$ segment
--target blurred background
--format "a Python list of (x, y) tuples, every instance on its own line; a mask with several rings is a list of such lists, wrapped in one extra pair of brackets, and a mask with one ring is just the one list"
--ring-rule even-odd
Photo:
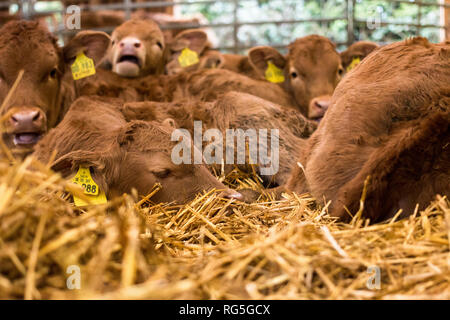
[[(157, 21), (169, 39), (182, 30), (189, 28), (202, 28), (207, 30), (213, 46), (225, 52), (244, 53), (248, 48), (259, 45), (269, 45), (282, 49), (296, 38), (310, 34), (318, 34), (328, 37), (337, 44), (339, 49), (359, 40), (370, 40), (383, 44), (419, 35), (426, 37), (433, 42), (443, 41), (450, 33), (450, 0), (266, 0), (173, 0), (169, 1), (155, 0), (70, 0), (52, 1), (19, 0), (15, 1), (0, 1), (0, 25), (12, 19), (39, 19), (48, 24), (49, 28), (59, 36), (62, 42), (81, 29), (97, 29), (109, 32), (122, 22), (133, 17), (147, 18)], [(73, 15), (79, 12), (80, 16), (79, 28), (71, 28), (67, 22), (69, 18), (73, 26)]]

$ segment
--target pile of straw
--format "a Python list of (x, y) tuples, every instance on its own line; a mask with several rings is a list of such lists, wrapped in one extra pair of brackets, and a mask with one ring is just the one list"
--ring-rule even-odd
[[(189, 203), (179, 206), (168, 204), (153, 205), (149, 197), (141, 199), (135, 195), (124, 195), (105, 204), (81, 210), (73, 205), (68, 190), (82, 197), (82, 190), (29, 158), (13, 165), (0, 161), (0, 298), (24, 299), (275, 299), (450, 299), (450, 200), (439, 196), (425, 211), (417, 211), (409, 219), (368, 226), (366, 221), (357, 217), (348, 225), (336, 221), (308, 195), (285, 195), (285, 199), (278, 201), (265, 197), (252, 204), (245, 204), (219, 198), (217, 192), (204, 193)], [(220, 179), (238, 188), (248, 187), (259, 188), (257, 180), (236, 173)], [(69, 266), (78, 266), (81, 276), (81, 289), (68, 289)]]

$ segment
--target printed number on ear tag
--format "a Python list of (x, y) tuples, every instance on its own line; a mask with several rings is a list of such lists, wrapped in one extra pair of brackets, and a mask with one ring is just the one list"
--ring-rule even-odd
[(89, 58), (82, 52), (77, 55), (77, 56), (74, 62), (71, 67), (72, 74), (74, 80), (78, 80), (95, 74), (96, 72), (93, 60)]
[(285, 81), (285, 78), (282, 70), (280, 69), (274, 64), (270, 61), (268, 62), (268, 66), (265, 72), (265, 79), (273, 83), (280, 83)]
[(74, 202), (76, 206), (85, 206), (89, 204), (103, 204), (107, 202), (106, 196), (104, 192), (100, 190), (98, 185), (96, 184), (91, 175), (89, 167), (84, 167), (80, 166), (78, 171), (76, 175), (72, 178), (72, 182), (82, 187), (86, 196), (90, 199), (90, 203), (89, 203), (74, 195)]
[(196, 64), (200, 61), (199, 60), (197, 52), (194, 51), (189, 49), (190, 48), (184, 48), (178, 58), (179, 63), (183, 68), (186, 67)]
[(354, 57), (352, 61), (348, 67), (347, 68), (347, 72), (351, 70), (357, 66), (361, 61), (360, 57)]

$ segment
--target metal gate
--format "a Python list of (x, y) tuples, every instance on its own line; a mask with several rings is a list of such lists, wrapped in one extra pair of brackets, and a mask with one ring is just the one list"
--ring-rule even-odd
[[(90, 11), (123, 10), (126, 18), (130, 18), (132, 11), (139, 9), (145, 9), (199, 5), (212, 5), (219, 2), (231, 4), (232, 8), (232, 14), (233, 18), (231, 22), (223, 23), (211, 22), (200, 25), (203, 27), (216, 29), (226, 27), (232, 28), (231, 38), (233, 44), (226, 46), (219, 46), (218, 49), (235, 52), (241, 52), (260, 43), (250, 45), (241, 42), (239, 38), (239, 30), (245, 26), (260, 26), (270, 24), (278, 26), (311, 23), (327, 24), (340, 21), (346, 24), (346, 38), (341, 41), (335, 41), (339, 45), (348, 45), (359, 39), (358, 31), (375, 26), (402, 26), (414, 29), (413, 34), (419, 35), (424, 28), (441, 30), (441, 41), (449, 27), (445, 25), (444, 13), (450, 11), (450, 3), (445, 0), (423, 0), (419, 1), (399, 0), (384, 0), (383, 3), (415, 5), (418, 11), (416, 21), (404, 22), (389, 21), (375, 15), (369, 19), (359, 19), (355, 13), (362, 2), (381, 2), (374, 0), (341, 0), (345, 4), (345, 9), (342, 15), (331, 17), (317, 17), (305, 19), (286, 19), (245, 21), (239, 20), (239, 11), (243, 9), (241, 4), (255, 0), (221, 0), (217, 1), (207, 0), (187, 0), (136, 2), (129, 0), (119, 0), (115, 3), (95, 4), (84, 5), (81, 9)], [(21, 14), (24, 19), (29, 19), (38, 14), (58, 14), (64, 16), (67, 5), (59, 9), (42, 11), (37, 10), (36, 6), (39, 1), (33, 0), (19, 0), (17, 1), (4, 1), (0, 3), (0, 10), (15, 5), (21, 7)], [(422, 21), (422, 8), (433, 7), (440, 11), (441, 19), (439, 23), (431, 24)], [(61, 21), (54, 32), (59, 35), (69, 32)], [(178, 27), (189, 28), (198, 28), (199, 25), (186, 24)], [(270, 43), (275, 47), (285, 47), (288, 43)], [(66, 1), (71, 4), (76, 4), (83, 0)], [(281, 1), (279, 0), (264, 0), (267, 1)], [(322, 2), (327, 0), (317, 0)], [(304, 0), (298, 2), (304, 3)], [(108, 32), (112, 30), (103, 30)]]

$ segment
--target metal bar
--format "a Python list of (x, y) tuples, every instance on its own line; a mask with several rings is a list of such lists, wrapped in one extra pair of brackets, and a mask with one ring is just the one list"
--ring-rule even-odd
[[(432, 6), (439, 7), (443, 6), (446, 7), (450, 7), (450, 4), (445, 4), (426, 2), (417, 1), (401, 0), (383, 0), (383, 1), (391, 3), (400, 3), (414, 5), (419, 5), (424, 7), (427, 6)], [(369, 1), (377, 1), (375, 0), (366, 0)]]
[[(185, 1), (177, 2), (167, 2), (163, 1), (153, 2), (131, 3), (129, 7), (131, 9), (143, 9), (158, 8), (162, 8), (169, 7), (177, 5), (182, 5), (205, 4), (213, 4), (217, 1), (210, 0), (205, 1), (195, 1), (189, 2)], [(88, 5), (84, 7), (90, 11), (109, 10), (118, 10), (116, 9), (123, 10), (123, 4), (117, 3), (115, 4)]]
[[(238, 52), (239, 51), (252, 48), (256, 46), (263, 46), (268, 44), (253, 44), (251, 45), (242, 45), (238, 47), (237, 46)], [(235, 46), (219, 46), (221, 47), (212, 48), (213, 50), (217, 50), (222, 51), (220, 50), (234, 51)], [(284, 44), (271, 44), (270, 46), (274, 48), (281, 49), (286, 49), (288, 45)], [(337, 46), (342, 45), (347, 45), (347, 42), (335, 42), (335, 43)]]
[(124, 0), (125, 12), (125, 19), (128, 20), (131, 18), (131, 13), (130, 4), (131, 4), (130, 0)]
[(238, 12), (239, 4), (238, 0), (234, 0), (233, 19), (233, 35), (234, 49), (234, 53), (236, 54), (238, 53), (238, 49), (237, 49), (239, 45), (238, 32), (239, 27), (238, 16)]
[[(420, 26), (419, 25), (411, 23), (394, 22), (388, 21), (383, 21), (385, 22), (380, 22), (380, 25), (384, 26), (391, 25), (407, 26), (416, 27), (416, 28)], [(446, 26), (440, 25), (427, 24), (425, 25), (421, 25), (421, 28), (443, 28)], [(364, 20), (359, 19), (355, 19), (355, 22), (359, 24), (366, 24), (366, 21)]]
[[(320, 22), (331, 22), (339, 20), (344, 20), (347, 18), (341, 17), (335, 18), (317, 18), (309, 19), (287, 20), (261, 21), (251, 22), (237, 22), (236, 25), (240, 27), (244, 25), (254, 25), (277, 24), (293, 24), (297, 23)], [(233, 25), (228, 23), (206, 24), (191, 24), (187, 23), (185, 24), (181, 24), (160, 26), (161, 30), (180, 29), (211, 28), (233, 27)], [(61, 28), (57, 30), (62, 31)], [(105, 30), (103, 29), (97, 29), (100, 30)], [(107, 30), (107, 28), (104, 29)]]
[[(345, 18), (340, 18), (336, 19), (306, 19), (300, 20), (278, 21), (266, 21), (246, 23), (244, 21), (236, 24), (240, 26), (245, 25), (253, 25), (276, 24), (290, 24), (306, 22), (330, 22), (338, 20), (345, 20)], [(194, 24), (182, 24), (161, 26), (161, 29), (165, 30), (169, 30), (175, 28), (189, 29), (202, 28), (212, 28), (231, 27), (232, 25), (225, 23), (220, 23), (216, 24), (204, 24), (200, 25)], [(399, 25), (417, 27), (417, 24), (405, 23), (392, 22), (386, 21), (388, 22), (381, 22), (381, 25), (385, 26), (388, 25)], [(446, 28), (442, 25), (432, 25), (428, 24), (426, 25), (421, 25), (422, 28)], [(91, 30), (99, 30), (107, 32), (111, 31), (115, 28), (113, 27), (109, 28), (105, 28), (93, 29)], [(366, 20), (356, 19), (353, 21), (358, 24), (366, 24)], [(64, 25), (62, 28), (58, 28), (58, 32), (64, 32)]]
[(347, 44), (350, 45), (354, 42), (354, 26), (355, 18), (354, 9), (355, 1), (353, 0), (347, 0), (347, 8), (346, 6), (347, 16), (346, 18), (347, 22)]
[[(445, 27), (441, 34), (441, 40), (443, 41), (446, 39), (450, 39), (450, 8), (445, 9), (445, 8), (442, 7), (440, 11), (441, 15), (441, 22)], [(443, 0), (440, 2), (444, 3), (444, 2), (450, 5), (450, 0)]]
[[(175, 3), (168, 3), (164, 1), (157, 1), (150, 3), (145, 4), (144, 8), (161, 7), (181, 5), (202, 4), (210, 4), (218, 2), (213, 0), (208, 0), (200, 1), (202, 0), (194, 1), (187, 1), (183, 0)], [(430, 2), (426, 2), (414, 0), (382, 0), (390, 3), (401, 3), (413, 5), (419, 5), (424, 7), (427, 6), (433, 6), (438, 7), (443, 6), (449, 8), (450, 4), (443, 4)], [(80, 2), (83, 0), (70, 0), (71, 4), (75, 4), (76, 2)], [(219, 0), (222, 2), (227, 2), (231, 3), (235, 0)], [(16, 1), (9, 1), (10, 4), (18, 2)], [(238, 0), (241, 1), (254, 1), (252, 0)], [(285, 0), (273, 0), (281, 2)], [(378, 1), (376, 0), (364, 0), (367, 1)], [(60, 1), (64, 3), (68, 1)], [(104, 6), (102, 5), (94, 5), (97, 6)], [(110, 5), (115, 5), (114, 3)], [(135, 4), (138, 5), (140, 4)]]
[(418, 11), (417, 20), (418, 27), (416, 29), (416, 36), (420, 36), (421, 26), (421, 8), (422, 8), (421, 4), (417, 4)]
[(33, 4), (33, 0), (21, 0), (19, 5), (20, 5), (21, 10), (19, 12), (21, 13), (22, 17), (22, 18), (27, 20), (32, 18), (34, 5)]
[[(213, 4), (218, 1), (210, 0), (206, 0), (204, 1), (194, 1), (190, 2), (186, 1), (174, 2), (164, 2), (162, 1), (146, 3), (130, 3), (127, 7), (122, 3), (109, 4), (93, 5), (87, 5), (80, 8), (85, 11), (91, 11), (114, 10), (130, 10), (139, 9), (160, 8), (173, 6), (178, 5), (210, 4)], [(391, 3), (404, 3), (412, 5), (431, 6), (450, 8), (450, 4), (440, 3), (414, 2), (409, 1), (405, 0), (383, 0)], [(44, 12), (49, 14), (53, 13), (61, 13), (61, 10), (49, 10)], [(236, 0), (221, 0), (224, 2), (230, 2)], [(354, 5), (355, 1), (347, 0), (347, 3), (351, 1)], [(238, 0), (241, 1), (250, 1), (248, 0)], [(369, 1), (375, 1), (373, 0), (366, 0)]]

